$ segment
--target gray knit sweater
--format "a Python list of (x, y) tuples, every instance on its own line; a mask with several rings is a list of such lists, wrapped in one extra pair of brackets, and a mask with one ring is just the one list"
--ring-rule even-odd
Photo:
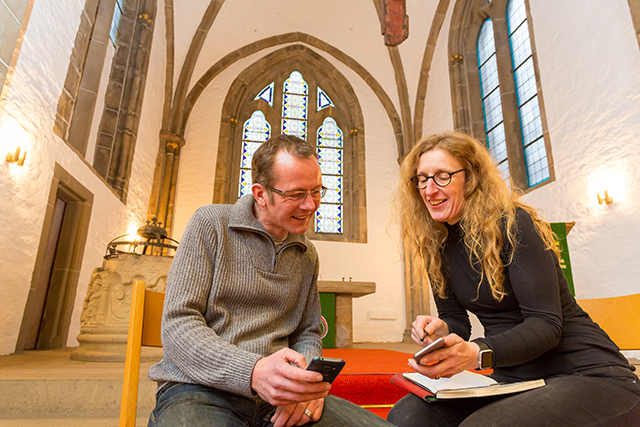
[(148, 376), (160, 386), (166, 382), (201, 384), (248, 397), (255, 397), (250, 386), (253, 367), (258, 360), (287, 346), (304, 355), (308, 363), (314, 357), (321, 355), (319, 295), (317, 289), (318, 259), (315, 247), (304, 235), (289, 234), (277, 253), (272, 239), (252, 213), (253, 195), (243, 196), (235, 205), (210, 205), (198, 209), (190, 220), (182, 238), (168, 277), (162, 324), (163, 359), (149, 369)]

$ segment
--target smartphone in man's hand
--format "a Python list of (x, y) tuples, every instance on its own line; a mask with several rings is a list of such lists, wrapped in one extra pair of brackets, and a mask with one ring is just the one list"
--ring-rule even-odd
[(320, 357), (316, 357), (308, 364), (307, 370), (318, 372), (323, 375), (323, 381), (331, 383), (333, 382), (344, 366), (346, 362), (344, 360), (336, 358)]

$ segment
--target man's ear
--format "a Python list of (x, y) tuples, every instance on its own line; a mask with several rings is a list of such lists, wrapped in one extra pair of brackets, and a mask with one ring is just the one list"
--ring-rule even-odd
[(269, 195), (266, 189), (262, 185), (258, 183), (254, 183), (251, 188), (252, 193), (254, 197), (254, 198), (260, 207), (265, 207), (267, 204), (267, 199)]

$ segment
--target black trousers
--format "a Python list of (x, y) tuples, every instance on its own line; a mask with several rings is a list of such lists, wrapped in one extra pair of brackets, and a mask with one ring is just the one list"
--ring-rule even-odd
[(640, 427), (640, 383), (629, 376), (629, 370), (624, 377), (603, 377), (597, 375), (606, 371), (610, 374), (610, 368), (602, 368), (598, 370), (589, 370), (589, 377), (585, 373), (559, 376), (548, 379), (545, 387), (517, 394), (493, 397), (446, 400), (428, 403), (411, 394), (400, 400), (391, 410), (387, 419), (397, 426), (406, 427), (424, 426), (433, 427), (490, 427), (506, 426), (523, 427)]

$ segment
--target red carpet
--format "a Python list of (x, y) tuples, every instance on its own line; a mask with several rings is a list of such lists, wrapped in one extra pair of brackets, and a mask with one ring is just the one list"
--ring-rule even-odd
[(346, 364), (341, 373), (332, 385), (331, 394), (343, 398), (363, 407), (380, 416), (384, 419), (393, 405), (408, 392), (390, 383), (389, 379), (395, 373), (412, 371), (407, 364), (407, 360), (413, 355), (389, 350), (371, 349), (323, 349), (323, 355), (327, 357), (340, 358), (345, 360)]

